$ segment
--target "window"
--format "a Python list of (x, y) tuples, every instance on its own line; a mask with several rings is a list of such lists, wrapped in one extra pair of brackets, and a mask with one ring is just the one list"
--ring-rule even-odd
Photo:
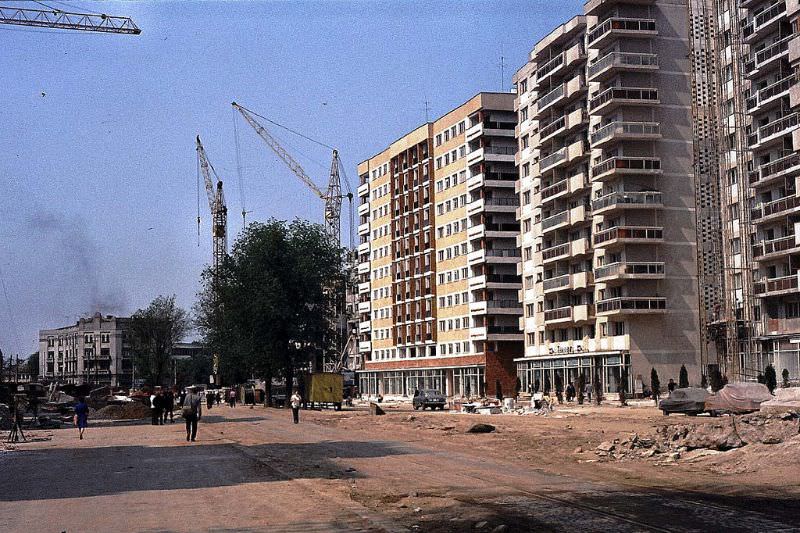
[(520, 110), (520, 122), (525, 122), (528, 118), (528, 108), (527, 106)]

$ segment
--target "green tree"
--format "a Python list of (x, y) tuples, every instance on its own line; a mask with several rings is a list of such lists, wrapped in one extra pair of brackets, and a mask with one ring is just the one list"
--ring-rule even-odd
[(659, 400), (661, 392), (661, 388), (660, 381), (658, 374), (655, 368), (653, 366), (651, 369), (651, 389), (653, 398), (657, 405)]
[(767, 387), (769, 389), (770, 393), (774, 393), (774, 391), (777, 387), (777, 378), (775, 369), (771, 363), (766, 368), (764, 374), (764, 383)]
[(131, 321), (131, 334), (133, 349), (135, 355), (137, 374), (143, 378), (146, 383), (154, 386), (163, 385), (169, 370), (169, 364), (173, 346), (184, 338), (191, 326), (191, 321), (187, 312), (176, 305), (174, 295), (168, 297), (160, 296), (153, 300), (147, 308), (137, 310), (133, 315)]
[(679, 388), (685, 388), (689, 387), (688, 372), (685, 366), (686, 365), (682, 365), (680, 369), (679, 376)]
[(255, 375), (263, 378), (269, 383), (273, 377), (284, 377), (289, 390), (297, 371), (321, 366), (322, 355), (335, 350), (335, 305), (344, 291), (343, 253), (327, 236), (320, 225), (297, 220), (289, 224), (283, 221), (271, 220), (266, 223), (252, 223), (239, 235), (217, 277), (209, 268), (203, 274), (203, 288), (196, 306), (197, 324), (206, 342), (220, 357), (220, 372), (225, 382), (234, 383)]

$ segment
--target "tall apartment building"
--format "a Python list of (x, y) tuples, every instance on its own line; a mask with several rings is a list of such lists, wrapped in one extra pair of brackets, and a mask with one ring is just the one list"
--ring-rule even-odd
[(518, 373), (526, 390), (574, 381), (581, 372), (589, 379), (598, 374), (606, 392), (615, 391), (624, 371), (628, 377), (628, 390), (632, 391), (637, 378), (648, 384), (651, 368), (656, 368), (663, 381), (678, 377), (680, 366), (685, 364), (692, 382), (700, 382), (703, 337), (698, 309), (706, 305), (699, 295), (695, 169), (689, 11), (686, 2), (673, 0), (592, 0), (585, 4), (584, 13), (557, 28), (533, 47), (528, 63), (516, 73), (520, 178), (519, 182), (524, 316), (525, 355), (518, 359)]
[(96, 314), (89, 318), (82, 318), (74, 325), (53, 329), (39, 330), (39, 349), (40, 379), (47, 382), (53, 382), (78, 384), (85, 383), (127, 387), (131, 386), (133, 375), (133, 361), (127, 335), (130, 319)]
[[(740, 3), (738, 37), (742, 63), (738, 67), (744, 78), (740, 94), (744, 94), (744, 131), (738, 130), (747, 154), (742, 158), (748, 171), (738, 175), (749, 184), (750, 198), (749, 213), (753, 278), (752, 293), (755, 297), (753, 318), (756, 343), (750, 348), (756, 355), (742, 361), (742, 374), (751, 378), (768, 363), (774, 363), (779, 373), (786, 367), (795, 378), (800, 377), (800, 346), (792, 340), (800, 341), (800, 233), (797, 229), (800, 221), (800, 200), (797, 183), (800, 172), (800, 134), (798, 116), (800, 97), (797, 68), (800, 61), (800, 39), (797, 32), (798, 2), (778, 0), (742, 0)], [(723, 83), (731, 74), (726, 69), (723, 73)]]
[(521, 287), (516, 265), (520, 256), (515, 240), (520, 230), (514, 213), (519, 203), (514, 191), (516, 181), (513, 94), (481, 93), (433, 122), (424, 125), (398, 139), (384, 151), (359, 164), (359, 314), (359, 351), (364, 356), (358, 382), (362, 393), (409, 397), (415, 389), (436, 388), (453, 397), (496, 392), (497, 384), (505, 391), (513, 390), (515, 382), (513, 359), (522, 353), (522, 335), (517, 326), (521, 308), (516, 295)]

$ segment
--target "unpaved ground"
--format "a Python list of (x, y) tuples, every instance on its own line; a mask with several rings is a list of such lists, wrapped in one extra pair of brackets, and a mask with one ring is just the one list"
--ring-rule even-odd
[[(0, 470), (8, 481), (0, 493), (0, 531), (476, 531), (684, 531), (800, 531), (800, 477), (795, 463), (760, 467), (744, 475), (719, 470), (704, 463), (740, 452), (736, 450), (695, 461), (610, 460), (595, 454), (594, 447), (622, 433), (650, 434), (663, 421), (678, 424), (709, 422), (681, 417), (664, 418), (648, 410), (593, 408), (546, 417), (480, 416), (390, 410), (385, 417), (371, 417), (363, 412), (303, 412), (301, 425), (293, 425), (285, 410), (215, 408), (202, 420), (198, 443), (186, 444), (181, 424), (158, 426), (105, 423), (93, 425), (82, 442), (71, 429), (32, 433), (45, 440), (20, 445), (13, 451), (0, 454)], [(465, 429), (478, 420), (496, 424), (498, 431), (490, 434), (465, 434)]]

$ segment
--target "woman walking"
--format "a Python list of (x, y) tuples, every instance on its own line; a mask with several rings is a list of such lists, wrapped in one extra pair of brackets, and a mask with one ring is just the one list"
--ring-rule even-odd
[(297, 389), (294, 389), (293, 393), (290, 399), (291, 407), (293, 416), (293, 420), (294, 424), (299, 424), (299, 411), (302, 401), (302, 399)]
[(79, 397), (77, 405), (75, 407), (74, 424), (79, 430), (79, 437), (81, 440), (83, 439), (84, 431), (88, 424), (88, 414), (89, 410), (88, 406), (85, 402), (84, 397)]

